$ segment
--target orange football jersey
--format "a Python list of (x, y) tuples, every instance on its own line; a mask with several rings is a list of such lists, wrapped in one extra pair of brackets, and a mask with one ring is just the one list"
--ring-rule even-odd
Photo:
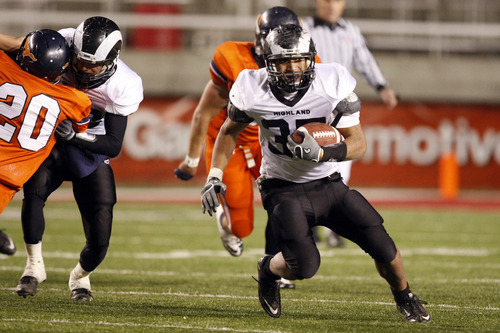
[(91, 103), (89, 98), (82, 92), (74, 88), (59, 84), (53, 84), (23, 71), (8, 55), (0, 50), (0, 182), (7, 187), (17, 190), (29, 179), (48, 156), (56, 142), (54, 135), (57, 125), (67, 118), (74, 122), (74, 128), (76, 132), (83, 132), (87, 129)]
[[(229, 41), (220, 45), (216, 50), (210, 66), (210, 72), (213, 82), (218, 85), (229, 91), (236, 80), (240, 72), (244, 69), (258, 69), (260, 68), (255, 59), (253, 53), (254, 42), (241, 42)], [(237, 145), (244, 145), (249, 142), (254, 142), (259, 140), (258, 135), (258, 125), (250, 125), (239, 135)], [(227, 116), (227, 110), (223, 109), (218, 115), (211, 120), (208, 130), (208, 136), (216, 138), (219, 131)]]

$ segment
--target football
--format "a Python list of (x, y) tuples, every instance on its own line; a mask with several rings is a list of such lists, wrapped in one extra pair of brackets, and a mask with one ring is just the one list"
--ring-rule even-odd
[(300, 132), (308, 132), (316, 141), (320, 146), (326, 146), (337, 143), (342, 142), (343, 138), (339, 131), (334, 127), (328, 124), (324, 123), (316, 122), (311, 122), (313, 123), (308, 123), (300, 127), (291, 135), (293, 140), (297, 143), (302, 143), (303, 137)]

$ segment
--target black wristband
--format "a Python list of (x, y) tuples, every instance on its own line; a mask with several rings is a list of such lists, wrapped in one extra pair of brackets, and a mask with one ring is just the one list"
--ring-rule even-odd
[(336, 162), (344, 161), (346, 157), (347, 153), (347, 146), (343, 140), (342, 142), (335, 144), (331, 146), (322, 147), (323, 151), (323, 156), (321, 160), (322, 162), (333, 161), (338, 161)]

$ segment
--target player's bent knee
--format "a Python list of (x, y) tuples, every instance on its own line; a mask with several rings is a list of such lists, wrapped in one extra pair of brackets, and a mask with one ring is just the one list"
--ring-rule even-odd
[(294, 275), (298, 280), (309, 279), (313, 277), (317, 272), (319, 268), (320, 264), (319, 255), (315, 261), (314, 258), (309, 258), (313, 260), (303, 261), (301, 261), (296, 269), (291, 269), (291, 270)]
[(317, 272), (320, 266), (321, 259), (319, 251), (312, 240), (311, 243), (302, 243), (302, 244), (287, 242), (283, 251), (286, 259), (287, 265), (295, 277), (299, 280), (312, 278)]
[(247, 221), (241, 221), (238, 223), (234, 221), (231, 226), (231, 231), (233, 235), (239, 238), (244, 238), (248, 236), (252, 233), (253, 229), (253, 223), (251, 223)]

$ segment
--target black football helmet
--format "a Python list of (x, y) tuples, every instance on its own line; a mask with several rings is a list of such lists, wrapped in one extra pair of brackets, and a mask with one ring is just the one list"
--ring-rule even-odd
[(263, 48), (264, 42), (266, 37), (270, 31), (278, 26), (290, 24), (301, 25), (300, 21), (296, 14), (291, 10), (289, 8), (277, 6), (268, 9), (258, 16), (256, 23), (255, 40), (255, 49), (257, 55), (262, 56), (263, 54)]
[[(315, 77), (315, 57), (316, 53), (315, 46), (310, 35), (307, 31), (296, 25), (287, 25), (283, 26), (279, 26), (271, 31), (266, 38), (264, 46), (264, 54), (268, 75), (268, 80), (270, 84), (286, 92), (294, 92), (299, 90), (308, 88)], [(278, 70), (277, 63), (286, 61), (295, 58), (306, 58), (307, 67), (304, 71), (283, 72)]]
[(16, 57), (16, 61), (22, 69), (38, 77), (53, 83), (57, 83), (60, 78), (69, 68), (71, 54), (70, 49), (64, 37), (55, 30), (45, 29), (30, 32), (23, 41)]
[[(119, 27), (111, 20), (104, 17), (97, 16), (86, 19), (76, 29), (71, 47), (73, 55), (72, 60), (71, 69), (76, 81), (78, 89), (91, 89), (96, 88), (104, 83), (115, 73), (118, 59), (122, 43), (122, 36)], [(93, 65), (102, 65), (102, 72), (95, 74), (91, 74), (80, 72), (77, 66), (78, 62), (82, 62)]]

